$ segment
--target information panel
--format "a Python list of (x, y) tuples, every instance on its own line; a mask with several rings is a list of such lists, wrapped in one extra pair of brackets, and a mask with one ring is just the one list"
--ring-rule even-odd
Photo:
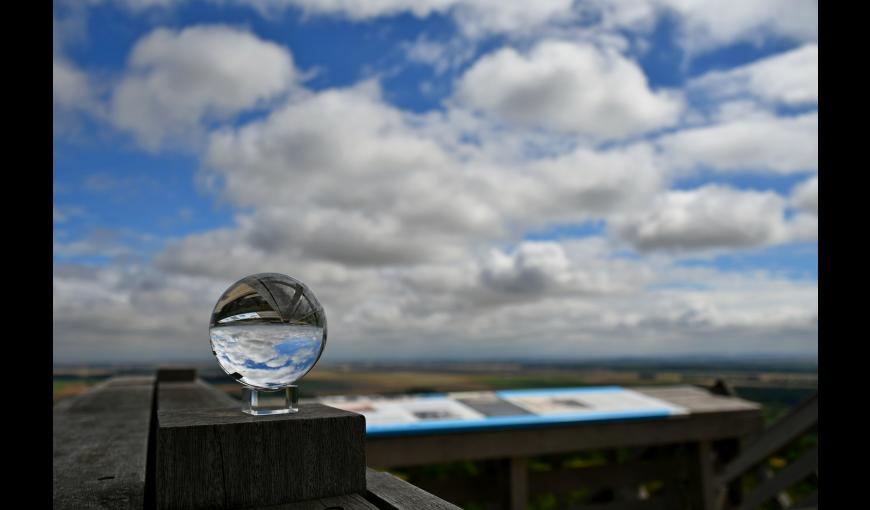
[(559, 388), (387, 396), (335, 396), (318, 399), (324, 404), (362, 414), (366, 417), (367, 435), (371, 437), (416, 434), (427, 434), (486, 429), (524, 428), (570, 422), (623, 420), (662, 417), (689, 413), (685, 408), (618, 386)]

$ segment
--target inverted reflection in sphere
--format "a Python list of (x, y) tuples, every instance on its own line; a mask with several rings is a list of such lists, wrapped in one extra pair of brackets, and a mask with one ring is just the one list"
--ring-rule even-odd
[(223, 370), (244, 385), (260, 390), (275, 390), (292, 385), (309, 371), (319, 359), (326, 342), (326, 318), (323, 308), (314, 295), (303, 283), (291, 277), (275, 273), (260, 273), (243, 278), (228, 288), (218, 300), (210, 320), (210, 338), (213, 352)]

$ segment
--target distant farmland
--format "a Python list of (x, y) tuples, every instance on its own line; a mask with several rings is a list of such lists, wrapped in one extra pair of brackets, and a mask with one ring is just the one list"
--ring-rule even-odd
[[(764, 404), (767, 419), (771, 421), (817, 389), (817, 368), (814, 364), (776, 363), (727, 363), (650, 360), (622, 362), (588, 362), (574, 365), (564, 364), (560, 365), (509, 363), (342, 364), (318, 366), (300, 382), (302, 398), (335, 395), (388, 394), (576, 386), (615, 385), (635, 386), (681, 384), (711, 386), (719, 377), (733, 386), (740, 397)], [(101, 367), (59, 370), (55, 372), (53, 393), (55, 401), (78, 394), (111, 375), (121, 373), (149, 373), (154, 367)], [(241, 386), (223, 373), (217, 366), (200, 367), (199, 374), (206, 380), (235, 396), (240, 394)]]

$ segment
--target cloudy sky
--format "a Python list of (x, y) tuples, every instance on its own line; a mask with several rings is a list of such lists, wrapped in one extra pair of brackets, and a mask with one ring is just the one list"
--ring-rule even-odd
[(326, 308), (330, 330), (324, 360), (433, 359), (569, 359), (609, 355), (730, 354), (817, 354), (818, 83), (817, 2), (798, 0), (587, 0), (322, 0), (55, 0), (53, 27), (54, 196), (53, 339), (55, 363), (122, 361), (206, 361), (211, 357), (207, 328), (210, 311), (225, 287), (251, 272), (284, 272), (307, 283)]

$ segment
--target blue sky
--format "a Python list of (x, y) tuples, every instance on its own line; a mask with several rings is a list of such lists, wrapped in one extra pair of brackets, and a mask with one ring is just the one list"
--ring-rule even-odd
[[(559, 0), (536, 3), (451, 0), (363, 2), (122, 0), (54, 3), (54, 345), (56, 362), (153, 359), (156, 347), (169, 359), (201, 360), (210, 354), (201, 325), (222, 288), (250, 272), (283, 271), (308, 283), (326, 305), (335, 342), (324, 356), (336, 359), (375, 357), (577, 357), (612, 354), (817, 353), (817, 6), (815, 2), (679, 2), (647, 0), (623, 3)], [(532, 337), (545, 339), (534, 353), (526, 343)]]

